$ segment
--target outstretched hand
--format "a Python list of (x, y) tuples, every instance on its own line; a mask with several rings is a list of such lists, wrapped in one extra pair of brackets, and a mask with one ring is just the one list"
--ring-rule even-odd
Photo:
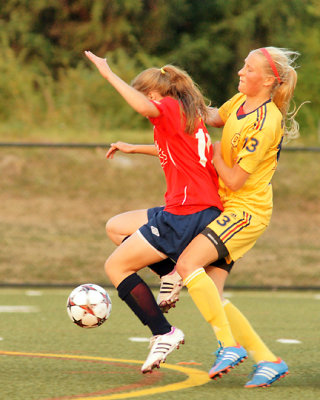
[(84, 52), (86, 56), (97, 68), (103, 77), (107, 79), (111, 72), (111, 70), (107, 62), (107, 60), (106, 58), (102, 58), (97, 56), (90, 51), (86, 51)]
[(115, 143), (113, 143), (111, 144), (109, 149), (106, 154), (106, 158), (108, 159), (112, 159), (114, 155), (117, 151), (120, 151), (124, 153), (132, 153), (134, 148), (134, 145), (119, 141)]
[(85, 51), (84, 53), (87, 58), (96, 66), (100, 73), (116, 90), (134, 110), (145, 117), (155, 118), (159, 116), (160, 112), (156, 106), (150, 101), (146, 95), (125, 82), (118, 76), (112, 71), (107, 62), (106, 58), (102, 58), (97, 56), (90, 51)]

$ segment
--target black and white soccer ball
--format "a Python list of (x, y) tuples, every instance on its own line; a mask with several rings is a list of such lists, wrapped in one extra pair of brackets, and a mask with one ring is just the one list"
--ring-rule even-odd
[(67, 302), (67, 311), (70, 318), (77, 325), (84, 328), (92, 328), (100, 326), (107, 320), (110, 315), (112, 307), (111, 299), (105, 289), (95, 284), (83, 284), (74, 289), (69, 296)]

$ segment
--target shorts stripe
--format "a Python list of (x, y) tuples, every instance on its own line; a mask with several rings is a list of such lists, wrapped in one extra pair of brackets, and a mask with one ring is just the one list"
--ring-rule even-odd
[(220, 237), (224, 244), (225, 243), (229, 241), (234, 235), (246, 227), (250, 225), (251, 220), (252, 216), (245, 212), (243, 213), (244, 217), (244, 218), (239, 221), (231, 226), (222, 233)]
[[(220, 234), (220, 238), (222, 239), (223, 235), (227, 234), (228, 231), (236, 225), (237, 225), (245, 219), (243, 218), (239, 220), (231, 225), (225, 230)], [(243, 211), (243, 215), (245, 214)], [(219, 224), (219, 221), (218, 222)]]

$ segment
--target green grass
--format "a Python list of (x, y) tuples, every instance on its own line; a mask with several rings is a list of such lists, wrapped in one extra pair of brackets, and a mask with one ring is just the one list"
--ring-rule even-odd
[[(318, 331), (319, 292), (242, 292), (234, 291), (229, 293), (231, 301), (243, 311), (273, 351), (287, 361), (290, 368), (290, 375), (267, 389), (249, 390), (243, 388), (253, 364), (251, 358), (218, 381), (211, 381), (202, 386), (146, 397), (162, 400), (201, 399), (215, 398), (227, 400), (245, 399), (278, 400), (282, 399), (303, 400), (316, 400), (320, 395), (319, 359), (320, 355)], [(2, 313), (0, 351), (6, 351), (94, 357), (103, 357), (127, 360), (144, 360), (148, 352), (146, 343), (130, 342), (129, 337), (149, 337), (150, 333), (118, 298), (114, 290), (109, 289), (113, 304), (112, 312), (108, 321), (101, 327), (89, 330), (79, 328), (70, 321), (66, 312), (66, 299), (71, 290), (45, 289), (31, 292), (27, 289), (0, 289), (0, 306), (29, 306), (38, 311), (26, 313)], [(41, 358), (9, 355), (1, 355), (1, 400), (35, 400), (76, 398), (76, 395), (94, 393), (107, 396), (118, 390), (122, 392), (161, 386), (185, 380), (186, 374), (163, 368), (150, 375), (142, 376), (139, 371), (141, 365), (130, 363), (106, 363), (87, 360), (67, 360), (60, 358)], [(180, 362), (196, 362), (200, 365), (186, 367), (208, 371), (214, 359), (212, 353), (216, 348), (216, 342), (210, 327), (206, 324), (184, 290), (177, 308), (168, 314), (169, 321), (184, 330), (187, 343), (168, 357), (167, 363), (174, 365)], [(300, 340), (302, 344), (285, 344), (278, 342), (280, 338)]]

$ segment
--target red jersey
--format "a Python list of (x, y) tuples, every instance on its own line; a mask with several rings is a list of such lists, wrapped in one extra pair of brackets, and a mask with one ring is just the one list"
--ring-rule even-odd
[(167, 189), (165, 196), (165, 211), (175, 214), (182, 215), (192, 214), (212, 206), (216, 207), (223, 211), (222, 203), (218, 194), (218, 176), (212, 163), (213, 149), (209, 135), (203, 121), (199, 117), (199, 123), (192, 135), (188, 134), (184, 131), (185, 127), (185, 116), (181, 113), (178, 101), (170, 97), (165, 97), (160, 102), (152, 101), (161, 113), (157, 118), (149, 118), (150, 122), (154, 125), (154, 141), (158, 151), (160, 161), (166, 177)]

